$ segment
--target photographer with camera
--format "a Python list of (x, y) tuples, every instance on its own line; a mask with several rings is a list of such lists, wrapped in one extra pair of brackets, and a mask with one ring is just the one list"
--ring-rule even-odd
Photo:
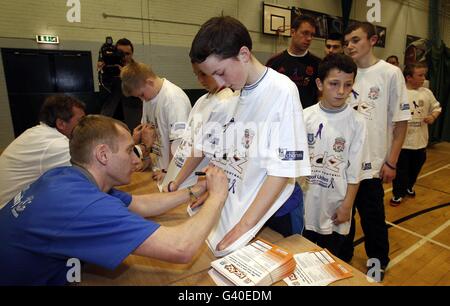
[(139, 124), (142, 116), (142, 101), (134, 97), (125, 97), (122, 92), (121, 87), (120, 73), (121, 69), (133, 60), (134, 47), (130, 40), (123, 38), (117, 41), (114, 46), (112, 37), (106, 37), (106, 41), (102, 46), (99, 52), (99, 56), (97, 64), (97, 68), (99, 77), (100, 99), (102, 104), (101, 114), (107, 116), (123, 121), (128, 126), (131, 131)]

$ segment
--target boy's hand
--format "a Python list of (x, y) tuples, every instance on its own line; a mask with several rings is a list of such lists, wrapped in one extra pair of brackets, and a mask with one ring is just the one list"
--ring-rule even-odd
[(341, 204), (336, 210), (335, 214), (332, 217), (333, 224), (337, 225), (350, 221), (351, 217), (352, 210), (350, 207), (350, 209)]
[(384, 163), (380, 171), (380, 177), (383, 181), (383, 183), (391, 183), (396, 176), (396, 170), (394, 170), (390, 168), (385, 164)]
[(155, 170), (152, 175), (152, 179), (158, 182), (160, 182), (164, 179), (165, 175), (165, 173), (163, 171), (159, 170)]
[(425, 123), (430, 125), (434, 123), (436, 119), (434, 116), (430, 115), (429, 115), (427, 116), (422, 120), (425, 122)]

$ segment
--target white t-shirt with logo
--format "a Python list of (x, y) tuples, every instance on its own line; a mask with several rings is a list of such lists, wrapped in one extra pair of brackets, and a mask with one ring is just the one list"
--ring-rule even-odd
[(424, 118), (436, 111), (441, 112), (441, 108), (439, 103), (429, 89), (422, 87), (416, 90), (412, 89), (407, 89), (408, 96), (408, 100), (410, 104), (412, 118), (408, 123), (408, 127), (406, 137), (402, 148), (415, 150), (425, 148), (428, 144), (429, 135), (428, 130), (428, 124), (424, 123)]
[(371, 172), (374, 178), (379, 177), (379, 173), (390, 151), (393, 137), (393, 132), (394, 122), (409, 120), (411, 119), (410, 108), (407, 96), (405, 82), (401, 70), (397, 67), (388, 63), (380, 59), (377, 63), (367, 68), (358, 68), (357, 74), (353, 88), (353, 92), (349, 98), (349, 104), (363, 115), (366, 121), (368, 132), (368, 139), (369, 153), (371, 156), (371, 163), (365, 165), (365, 171)]
[(26, 130), (8, 146), (0, 156), (0, 209), (10, 200), (23, 189), (32, 183), (48, 170), (54, 168), (62, 166), (70, 166), (69, 139), (56, 129), (41, 123), (41, 124)]
[[(157, 96), (150, 100), (143, 103), (143, 116), (141, 122), (153, 124), (156, 128), (157, 135), (157, 139), (154, 143), (152, 148), (153, 152), (157, 157), (156, 165), (155, 169), (167, 169), (170, 161), (169, 156), (172, 142), (181, 138), (185, 129), (187, 120), (192, 107), (189, 99), (183, 90), (166, 79), (163, 79), (163, 84), (161, 89)], [(176, 148), (173, 149), (175, 153)]]
[(359, 113), (349, 106), (337, 112), (324, 109), (318, 103), (304, 110), (304, 117), (307, 131), (311, 168), (311, 176), (307, 177), (307, 186), (303, 189), (305, 210), (305, 228), (323, 235), (332, 234), (333, 231), (346, 236), (350, 229), (350, 222), (346, 222), (336, 226), (331, 219), (346, 196), (348, 184), (358, 184), (362, 179), (371, 178), (370, 173), (364, 174), (362, 168), (369, 158), (367, 148), (367, 132), (365, 120)]
[[(192, 148), (196, 137), (196, 133), (201, 133), (205, 125), (209, 122), (216, 122), (220, 127), (230, 120), (234, 113), (239, 97), (239, 92), (234, 92), (230, 89), (226, 88), (214, 94), (208, 93), (199, 98), (192, 109), (187, 122), (187, 126), (184, 132), (183, 138), (173, 158), (170, 163), (166, 174), (162, 184), (162, 188), (166, 186), (177, 177), (187, 158), (192, 155)], [(209, 158), (204, 158), (191, 175), (179, 186), (179, 190), (193, 185), (198, 181), (195, 175), (195, 171), (200, 171), (209, 164)]]
[[(210, 128), (204, 137), (201, 145), (195, 144), (196, 148), (202, 150), (206, 156), (210, 158), (212, 163), (224, 169), (229, 181), (229, 194), (221, 214), (220, 220), (208, 237), (207, 242), (215, 256), (223, 256), (245, 245), (251, 240), (270, 217), (276, 212), (292, 193), (294, 186), (294, 177), (310, 175), (310, 164), (301, 104), (297, 88), (289, 78), (267, 67), (266, 73), (254, 84), (243, 88), (234, 117), (219, 130), (213, 133)], [(223, 251), (216, 251), (216, 246), (224, 237), (241, 219), (254, 200), (267, 176), (285, 177), (292, 178), (266, 213), (253, 228), (243, 235)]]

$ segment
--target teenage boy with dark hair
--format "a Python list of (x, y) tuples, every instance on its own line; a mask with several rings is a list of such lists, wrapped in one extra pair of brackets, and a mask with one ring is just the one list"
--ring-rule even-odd
[(265, 65), (289, 77), (297, 86), (303, 108), (305, 108), (317, 102), (317, 88), (314, 81), (317, 77), (317, 70), (320, 62), (320, 58), (314, 55), (308, 50), (311, 44), (313, 38), (316, 32), (316, 26), (315, 21), (312, 17), (305, 15), (300, 15), (295, 18), (291, 27), (291, 34), (292, 36), (289, 48), (269, 59)]
[(241, 90), (241, 96), (233, 118), (218, 131), (207, 136), (210, 141), (203, 142), (201, 149), (206, 157), (210, 157), (213, 163), (224, 169), (229, 179), (229, 194), (218, 225), (209, 235), (207, 242), (216, 256), (222, 256), (248, 243), (257, 233), (264, 224), (283, 204), (291, 195), (294, 189), (294, 178), (311, 174), (302, 111), (298, 91), (294, 83), (287, 77), (261, 64), (252, 54), (252, 42), (248, 31), (242, 23), (230, 16), (212, 18), (203, 24), (193, 41), (190, 53), (191, 61), (198, 64), (199, 68), (205, 73), (213, 76), (220, 87), (229, 87), (235, 90)]
[[(385, 220), (383, 183), (389, 183), (395, 178), (397, 161), (406, 134), (407, 122), (411, 117), (404, 78), (399, 68), (385, 62), (374, 55), (373, 49), (378, 39), (374, 25), (367, 22), (359, 22), (351, 25), (345, 32), (345, 52), (353, 58), (358, 67), (358, 71), (349, 104), (363, 114), (366, 121), (368, 130), (368, 145), (371, 162), (364, 165), (364, 171), (371, 174), (372, 178), (362, 181), (355, 200), (355, 205), (361, 218), (361, 224), (365, 237), (365, 247), (367, 255), (371, 260), (367, 264), (372, 264), (374, 259), (378, 260), (379, 268), (379, 280), (383, 279), (385, 270), (389, 262), (389, 246), (387, 226)], [(353, 255), (353, 241), (355, 233), (355, 223), (353, 218), (350, 232), (340, 253), (340, 257), (349, 262)]]

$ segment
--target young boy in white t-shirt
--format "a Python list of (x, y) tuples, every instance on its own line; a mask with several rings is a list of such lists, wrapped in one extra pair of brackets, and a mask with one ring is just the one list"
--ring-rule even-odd
[(212, 18), (203, 24), (193, 41), (190, 53), (191, 61), (198, 64), (201, 70), (214, 77), (219, 86), (242, 91), (233, 118), (219, 131), (207, 135), (207, 140), (202, 142), (201, 151), (210, 158), (212, 163), (224, 169), (229, 179), (229, 194), (219, 222), (209, 235), (207, 243), (215, 256), (223, 256), (245, 245), (254, 237), (264, 224), (280, 207), (287, 200), (294, 190), (294, 178), (311, 174), (301, 104), (297, 88), (289, 78), (261, 64), (252, 54), (252, 42), (248, 31), (242, 23), (230, 16)]
[[(385, 220), (383, 183), (389, 183), (395, 178), (397, 160), (406, 134), (407, 122), (411, 117), (404, 78), (400, 69), (376, 57), (373, 50), (378, 38), (375, 27), (367, 22), (354, 22), (345, 32), (345, 52), (352, 57), (357, 66), (358, 70), (349, 103), (363, 115), (366, 121), (368, 132), (368, 145), (370, 160), (363, 168), (366, 173), (370, 173), (372, 178), (361, 182), (354, 204), (361, 218), (361, 224), (365, 237), (365, 245), (366, 253), (369, 259), (368, 264), (372, 272), (379, 272), (372, 277), (379, 281), (383, 279), (386, 268), (389, 262), (389, 249), (388, 230)], [(355, 225), (353, 217), (351, 229), (341, 249), (339, 257), (344, 260), (350, 261), (354, 251), (353, 241), (355, 234)]]
[(183, 138), (169, 165), (167, 173), (163, 181), (162, 186), (165, 192), (170, 192), (193, 185), (197, 182), (197, 177), (194, 172), (200, 171), (209, 164), (209, 158), (204, 158), (202, 151), (194, 151), (194, 142), (198, 134), (208, 127), (215, 128), (209, 123), (213, 122), (217, 125), (222, 126), (228, 122), (233, 115), (239, 96), (239, 91), (234, 92), (228, 88), (220, 88), (212, 76), (206, 74), (200, 70), (197, 63), (192, 64), (193, 71), (199, 82), (208, 92), (197, 100), (189, 116), (187, 123), (187, 127), (184, 133)]
[(402, 199), (405, 195), (415, 197), (414, 185), (421, 169), (426, 160), (426, 148), (428, 144), (428, 126), (434, 123), (441, 112), (441, 107), (431, 91), (423, 86), (427, 69), (426, 65), (421, 63), (407, 65), (404, 70), (404, 75), (406, 82), (408, 96), (408, 100), (410, 104), (412, 118), (408, 123), (407, 133), (399, 158), (397, 166), (397, 175), (393, 182), (393, 196), (389, 204), (394, 207), (400, 205)]
[(141, 124), (133, 130), (133, 139), (139, 144), (141, 137), (141, 130), (148, 125), (154, 126), (156, 129), (157, 138), (154, 142), (152, 148), (147, 148), (147, 153), (152, 152), (156, 157), (156, 162), (152, 165), (153, 171), (153, 179), (159, 182), (161, 182), (166, 172), (170, 161), (181, 140), (191, 108), (190, 100), (183, 90), (168, 80), (157, 76), (149, 66), (142, 63), (138, 63), (133, 61), (121, 70), (122, 89), (125, 96), (134, 96), (140, 98), (143, 102), (143, 114)]
[(307, 130), (311, 167), (311, 176), (307, 177), (304, 193), (305, 201), (305, 230), (302, 234), (311, 241), (337, 255), (344, 240), (350, 229), (353, 203), (359, 186), (359, 182), (363, 179), (362, 165), (368, 161), (367, 146), (367, 131), (364, 117), (348, 105), (346, 101), (351, 91), (357, 71), (356, 65), (349, 56), (341, 54), (330, 54), (319, 65), (316, 83), (322, 97), (319, 103), (304, 109), (304, 118)]

